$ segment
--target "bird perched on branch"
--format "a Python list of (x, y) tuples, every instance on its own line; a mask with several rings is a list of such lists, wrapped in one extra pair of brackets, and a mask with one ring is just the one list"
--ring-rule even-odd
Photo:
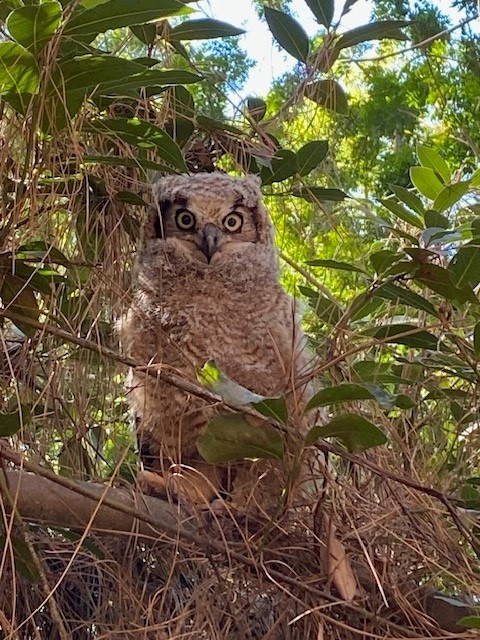
[[(135, 268), (133, 300), (126, 315), (119, 325), (123, 347), (139, 364), (152, 365), (195, 382), (196, 368), (213, 359), (223, 373), (240, 385), (262, 396), (286, 395), (291, 425), (299, 425), (307, 387), (298, 381), (308, 368), (308, 359), (293, 300), (279, 285), (279, 268), (272, 223), (262, 200), (258, 180), (254, 175), (236, 179), (220, 172), (164, 177), (153, 188), (154, 203), (143, 229), (143, 245), (138, 254)], [(195, 443), (208, 423), (222, 408), (136, 369), (131, 376), (129, 398), (136, 416), (140, 453), (146, 472), (142, 474), (142, 482), (155, 490), (169, 490), (199, 502), (207, 502), (228, 492), (235, 502), (245, 505), (253, 499), (261, 509), (265, 499), (273, 504), (283, 491), (288, 473), (279, 461), (245, 461), (228, 465), (212, 466), (201, 458)]]

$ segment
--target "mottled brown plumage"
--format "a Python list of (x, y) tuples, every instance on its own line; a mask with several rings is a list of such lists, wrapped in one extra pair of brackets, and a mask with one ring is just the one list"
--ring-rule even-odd
[[(278, 283), (278, 261), (271, 220), (261, 200), (258, 181), (255, 177), (235, 178), (219, 173), (165, 177), (154, 186), (154, 207), (145, 225), (143, 245), (137, 257), (133, 301), (119, 329), (125, 350), (139, 363), (154, 363), (192, 380), (196, 380), (195, 369), (212, 358), (227, 376), (250, 390), (263, 395), (287, 394), (294, 425), (299, 423), (305, 389), (296, 387), (295, 382), (307, 366), (303, 337), (297, 323), (294, 302)], [(189, 480), (207, 500), (227, 486), (226, 469), (215, 470), (201, 460), (195, 445), (196, 439), (219, 408), (152, 377), (137, 373), (132, 378), (129, 398), (137, 417), (137, 428), (141, 454), (145, 467), (166, 476), (172, 464), (188, 465), (196, 470)], [(237, 502), (246, 502), (242, 492), (249, 492), (249, 484), (267, 484), (258, 493), (270, 492), (268, 474), (279, 475), (274, 463), (244, 463), (234, 465), (229, 486)], [(263, 480), (259, 478), (267, 464), (271, 466)], [(208, 490), (199, 475), (206, 475)]]

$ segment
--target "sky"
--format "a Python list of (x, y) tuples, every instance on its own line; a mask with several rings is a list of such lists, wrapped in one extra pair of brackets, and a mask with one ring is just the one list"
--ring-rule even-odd
[[(240, 94), (242, 98), (250, 95), (257, 96), (264, 96), (270, 87), (272, 79), (277, 77), (293, 67), (296, 62), (289, 54), (280, 51), (273, 43), (272, 37), (265, 22), (259, 19), (250, 1), (246, 0), (201, 0), (196, 6), (197, 10), (209, 17), (224, 21), (246, 30), (246, 34), (240, 38), (240, 44), (246, 51), (249, 57), (257, 61), (255, 68), (251, 70), (250, 75)], [(367, 0), (358, 0), (350, 12), (342, 20), (341, 31), (356, 27), (369, 21), (371, 1)], [(299, 21), (309, 36), (313, 36), (321, 28), (315, 21), (304, 0), (292, 0), (291, 7), (294, 15)], [(339, 2), (338, 6), (339, 10), (344, 4)]]
[[(292, 68), (296, 62), (290, 55), (279, 50), (273, 43), (272, 37), (265, 22), (259, 19), (250, 0), (200, 0), (195, 6), (197, 10), (206, 16), (227, 22), (244, 29), (247, 33), (241, 37), (240, 44), (250, 57), (257, 61), (239, 95), (241, 99), (251, 95), (255, 96), (264, 97), (271, 85), (272, 80)], [(372, 10), (373, 0), (357, 0), (349, 12), (342, 19), (339, 32), (343, 32), (369, 22)], [(292, 0), (290, 6), (294, 16), (301, 24), (307, 33), (311, 37), (321, 29), (314, 19), (304, 0)], [(441, 0), (436, 3), (439, 8), (455, 22), (458, 22), (459, 16), (458, 12), (451, 8), (451, 0)], [(344, 2), (337, 1), (336, 6), (337, 10), (335, 20), (339, 18)]]

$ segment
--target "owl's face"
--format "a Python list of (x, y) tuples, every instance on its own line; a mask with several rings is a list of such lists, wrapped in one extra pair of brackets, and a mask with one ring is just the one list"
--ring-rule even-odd
[(253, 178), (235, 178), (219, 173), (187, 176), (169, 176), (159, 181), (154, 189), (156, 203), (146, 229), (146, 237), (166, 250), (170, 259), (177, 257), (183, 262), (188, 261), (196, 264), (198, 268), (220, 268), (233, 259), (237, 261), (243, 256), (245, 260), (254, 254), (259, 245), (265, 250), (266, 245), (273, 248), (272, 227), (267, 213), (262, 204), (257, 180)]
[(255, 212), (247, 207), (241, 201), (226, 200), (220, 197), (207, 199), (201, 195), (193, 193), (188, 199), (178, 197), (174, 200), (162, 203), (161, 214), (158, 218), (157, 230), (162, 238), (168, 240), (175, 239), (178, 247), (180, 243), (186, 251), (191, 254), (192, 259), (202, 262), (213, 263), (218, 260), (222, 254), (242, 250), (241, 244), (258, 242), (258, 236), (255, 220)]

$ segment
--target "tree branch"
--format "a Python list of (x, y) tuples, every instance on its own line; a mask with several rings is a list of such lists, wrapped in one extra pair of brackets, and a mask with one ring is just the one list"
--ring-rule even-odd
[[(93, 531), (101, 533), (133, 533), (141, 537), (157, 539), (162, 534), (177, 527), (178, 521), (168, 503), (159, 499), (98, 483), (84, 482), (68, 479), (70, 487), (61, 485), (57, 482), (30, 472), (8, 469), (5, 474), (13, 502), (22, 518), (28, 521), (52, 526), (83, 530), (88, 527)], [(149, 521), (153, 517), (160, 526), (164, 525), (162, 532), (159, 526), (154, 528)], [(12, 512), (7, 501), (5, 506), (8, 513)], [(145, 516), (145, 519), (139, 519), (136, 514)], [(123, 510), (114, 507), (122, 504)]]
[(137, 371), (161, 380), (185, 392), (200, 398), (212, 404), (219, 404), (234, 411), (240, 411), (267, 422), (281, 430), (289, 430), (286, 426), (271, 418), (267, 418), (250, 405), (235, 403), (226, 399), (202, 386), (191, 381), (185, 377), (164, 371), (161, 364), (140, 364), (132, 358), (100, 344), (68, 332), (48, 322), (42, 322), (12, 311), (8, 309), (0, 309), (0, 315), (14, 322), (20, 322), (38, 330), (57, 337), (65, 341), (96, 353), (104, 357), (132, 368)]
[(8, 309), (0, 309), (0, 317), (4, 317), (9, 319), (14, 322), (20, 322), (38, 330), (57, 337), (65, 341), (94, 352), (100, 355), (133, 368), (137, 371), (143, 372), (157, 378), (182, 390), (212, 403), (219, 403), (226, 404), (221, 397), (216, 394), (209, 391), (203, 387), (177, 375), (171, 374), (161, 370), (161, 366), (157, 364), (149, 365), (144, 364), (140, 365), (137, 361), (114, 350), (92, 341), (75, 335), (47, 322), (42, 322), (21, 314), (14, 312)]
[[(0, 441), (0, 457), (25, 468), (21, 470), (7, 469), (5, 473), (12, 499), (13, 509), (27, 521), (54, 526), (83, 530), (88, 527), (93, 531), (104, 534), (130, 533), (148, 539), (156, 539), (168, 535), (193, 543), (208, 552), (226, 556), (256, 571), (262, 568), (268, 579), (294, 588), (314, 596), (327, 607), (334, 607), (340, 604), (345, 608), (364, 619), (373, 620), (384, 627), (400, 631), (404, 637), (417, 637), (414, 632), (350, 602), (343, 602), (328, 592), (302, 582), (297, 578), (263, 565), (260, 558), (250, 553), (244, 555), (214, 539), (199, 535), (191, 528), (182, 526), (177, 513), (166, 501), (99, 483), (84, 482), (58, 476), (48, 469), (29, 461)], [(437, 605), (436, 594), (431, 594), (431, 601), (426, 602), (426, 611), (445, 628), (459, 630), (450, 619), (454, 620), (460, 609), (458, 605), (446, 621), (436, 610)], [(471, 613), (470, 606), (460, 601), (461, 612), (466, 615)], [(4, 504), (8, 514), (12, 508), (7, 500)], [(446, 605), (442, 602), (442, 611)]]

